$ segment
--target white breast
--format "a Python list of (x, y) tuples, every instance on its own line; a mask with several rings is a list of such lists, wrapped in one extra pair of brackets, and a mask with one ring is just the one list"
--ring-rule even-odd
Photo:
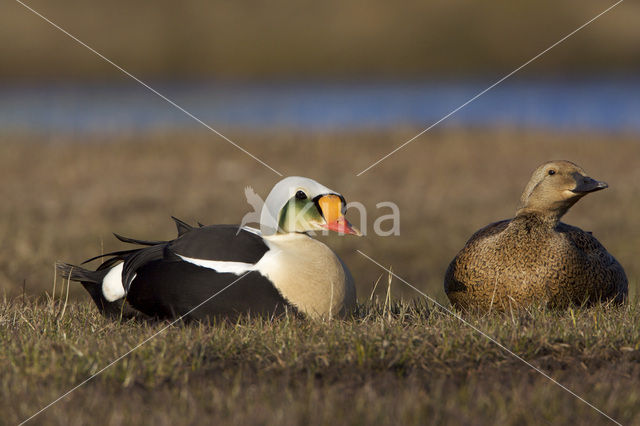
[(318, 318), (325, 318), (346, 313), (355, 305), (355, 287), (349, 273), (345, 269), (339, 259), (326, 245), (303, 234), (288, 234), (264, 237), (265, 243), (269, 246), (270, 250), (255, 266), (258, 271), (269, 279), (283, 296), (298, 309), (311, 317)]

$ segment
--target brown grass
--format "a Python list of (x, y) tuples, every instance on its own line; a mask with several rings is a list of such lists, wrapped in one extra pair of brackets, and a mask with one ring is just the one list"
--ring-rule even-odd
[[(471, 315), (466, 319), (624, 424), (640, 424), (640, 311), (637, 298), (639, 270), (637, 255), (640, 244), (636, 212), (640, 210), (640, 146), (633, 137), (585, 134), (553, 134), (517, 131), (451, 130), (431, 132), (360, 178), (354, 174), (415, 133), (415, 128), (390, 132), (349, 134), (231, 133), (231, 137), (283, 173), (309, 176), (370, 207), (369, 232), (378, 201), (391, 200), (400, 205), (402, 222), (400, 237), (327, 238), (355, 275), (362, 306), (354, 319), (321, 323), (286, 317), (275, 321), (243, 320), (236, 324), (173, 326), (35, 419), (34, 424), (388, 424), (473, 424), (608, 423), (605, 418), (440, 309), (428, 308), (418, 294), (383, 275), (372, 303), (368, 297), (382, 271), (354, 252), (359, 248), (443, 303), (442, 276), (449, 261), (473, 231), (491, 221), (511, 216), (531, 170), (550, 158), (572, 159), (611, 188), (585, 198), (565, 217), (568, 222), (592, 231), (624, 265), (630, 278), (632, 302), (629, 306), (550, 312), (543, 309), (486, 317)], [(251, 184), (263, 197), (278, 178), (273, 173), (207, 132), (197, 131), (122, 136), (116, 139), (1, 134), (0, 139), (0, 289), (10, 296), (0, 303), (0, 424), (22, 421), (168, 324), (132, 320), (120, 324), (100, 317), (79, 284), (56, 282), (56, 304), (41, 295), (52, 290), (54, 260), (78, 262), (94, 254), (122, 247), (110, 232), (152, 239), (170, 238), (175, 234), (169, 215), (207, 223), (237, 223), (247, 210), (242, 189)]]
[[(637, 259), (640, 237), (636, 212), (640, 211), (640, 146), (633, 137), (577, 134), (553, 134), (512, 131), (452, 130), (430, 133), (359, 178), (355, 174), (412, 135), (414, 128), (385, 133), (297, 134), (285, 131), (268, 134), (231, 134), (235, 140), (285, 174), (309, 176), (344, 194), (348, 201), (361, 201), (368, 207), (367, 238), (332, 236), (326, 240), (344, 258), (356, 278), (360, 298), (365, 300), (382, 271), (354, 251), (358, 248), (441, 301), (446, 301), (442, 289), (442, 279), (448, 263), (475, 230), (493, 221), (512, 216), (520, 195), (532, 170), (544, 160), (561, 158), (573, 160), (585, 168), (593, 177), (607, 181), (611, 188), (584, 198), (564, 217), (567, 222), (593, 232), (627, 270), (633, 298), (637, 293), (640, 268)], [(195, 130), (191, 132), (123, 136), (115, 140), (5, 135), (0, 137), (0, 218), (0, 290), (11, 296), (20, 295), (25, 282), (27, 294), (41, 294), (52, 287), (54, 261), (78, 262), (99, 253), (124, 247), (110, 234), (114, 232), (147, 239), (172, 238), (175, 233), (170, 214), (194, 223), (237, 223), (250, 208), (245, 202), (243, 190), (249, 184), (264, 197), (279, 177), (212, 134)], [(388, 200), (398, 204), (401, 211), (401, 236), (375, 237), (372, 228), (375, 219), (390, 210), (376, 209), (376, 203)], [(417, 294), (394, 281), (391, 296), (415, 298)], [(72, 286), (71, 299), (83, 293), (79, 286)], [(347, 214), (358, 225), (356, 211)]]
[[(543, 423), (608, 424), (608, 419), (442, 311), (396, 304), (384, 310), (381, 305), (363, 305), (354, 319), (324, 323), (285, 318), (274, 321), (244, 319), (235, 324), (172, 326), (34, 419), (33, 424), (162, 424), (263, 424), (267, 425), (324, 424), (488, 424), (531, 425)], [(72, 303), (63, 317), (60, 304), (40, 302), (31, 299), (6, 301), (0, 305), (0, 409), (5, 423), (14, 424), (30, 416), (144, 340), (165, 328), (167, 323), (113, 322), (100, 317), (89, 304)], [(466, 318), (624, 425), (640, 423), (640, 328), (638, 303), (622, 308), (597, 308), (572, 312), (549, 312), (542, 309), (515, 315)]]

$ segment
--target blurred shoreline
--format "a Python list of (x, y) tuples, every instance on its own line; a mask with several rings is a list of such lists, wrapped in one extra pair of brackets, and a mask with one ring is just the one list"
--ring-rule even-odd
[[(427, 127), (466, 102), (491, 84), (492, 80), (475, 78), (437, 80), (301, 81), (228, 82), (220, 81), (168, 81), (153, 83), (153, 87), (204, 121), (223, 132), (245, 129), (260, 131), (271, 129), (286, 129), (298, 131), (337, 131), (376, 130), (399, 127)], [(475, 127), (487, 128), (506, 127), (555, 131), (594, 131), (640, 134), (640, 76), (601, 75), (592, 77), (517, 79), (506, 81), (477, 99), (443, 122), (440, 126)], [(180, 128), (187, 130), (198, 125), (194, 120), (132, 80), (119, 83), (45, 84), (0, 86), (0, 129), (15, 131), (98, 134), (105, 133), (116, 135), (126, 132), (142, 132)]]

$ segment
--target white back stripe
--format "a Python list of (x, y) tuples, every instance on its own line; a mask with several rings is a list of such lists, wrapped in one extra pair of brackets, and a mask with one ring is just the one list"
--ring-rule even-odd
[(242, 226), (241, 229), (245, 231), (256, 235), (261, 236), (261, 231), (258, 229), (247, 226)]
[(191, 258), (177, 254), (181, 259), (189, 263), (202, 267), (214, 270), (220, 273), (232, 273), (236, 275), (240, 275), (250, 271), (257, 270), (254, 264), (241, 262), (225, 261), (218, 261), (202, 259)]

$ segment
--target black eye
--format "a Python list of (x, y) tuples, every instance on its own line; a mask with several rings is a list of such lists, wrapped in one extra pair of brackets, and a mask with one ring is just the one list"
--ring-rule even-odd
[(302, 190), (298, 190), (295, 195), (296, 199), (301, 200), (303, 200), (307, 198), (307, 196)]
[(557, 172), (556, 171), (552, 169), (553, 170), (549, 170), (548, 173), (549, 175), (553, 175)]

